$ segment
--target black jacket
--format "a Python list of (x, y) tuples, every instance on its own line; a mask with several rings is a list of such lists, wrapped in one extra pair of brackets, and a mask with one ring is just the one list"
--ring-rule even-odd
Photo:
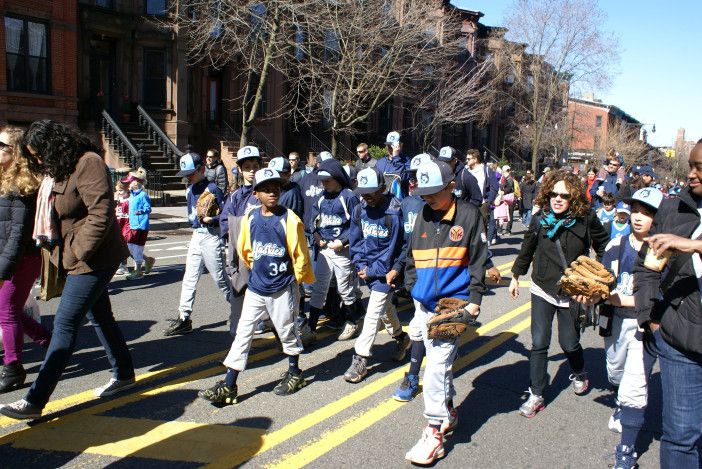
[(531, 210), (533, 207), (533, 201), (536, 195), (537, 185), (535, 181), (531, 180), (529, 182), (525, 181), (520, 184), (520, 189), (522, 201), (522, 206), (524, 210)]
[[(702, 359), (702, 308), (699, 288), (691, 257), (683, 265), (675, 276), (671, 285), (660, 297), (660, 285), (668, 273), (667, 268), (662, 274), (650, 270), (643, 266), (643, 259), (648, 249), (648, 245), (644, 244), (634, 268), (634, 292), (636, 309), (639, 325), (652, 319), (659, 321), (663, 338), (671, 345), (683, 352), (695, 355), (697, 359)], [(689, 191), (682, 191), (679, 197), (664, 199), (656, 214), (650, 234), (669, 233), (689, 238), (701, 222), (697, 207), (697, 202)], [(673, 254), (668, 262), (668, 266), (672, 265), (677, 255)]]
[[(540, 225), (541, 217), (537, 215), (533, 217), (524, 238), (520, 252), (515, 261), (512, 268), (512, 273), (521, 276), (526, 274), (533, 260), (531, 280), (549, 295), (556, 296), (560, 294), (557, 282), (563, 274), (563, 268), (555, 241), (548, 238), (545, 231)], [(597, 260), (601, 259), (610, 237), (604, 230), (595, 213), (591, 211), (584, 217), (576, 220), (575, 224), (569, 228), (562, 229), (558, 235), (566, 261), (568, 265), (580, 255), (588, 255), (591, 247), (595, 250)]]
[(0, 280), (9, 280), (14, 274), (17, 263), (24, 254), (39, 252), (32, 237), (34, 226), (34, 217), (36, 206), (36, 194), (31, 196), (21, 197), (12, 195), (0, 197)]

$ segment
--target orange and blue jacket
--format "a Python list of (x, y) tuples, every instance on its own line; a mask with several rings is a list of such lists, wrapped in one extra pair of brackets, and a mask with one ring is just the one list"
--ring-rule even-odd
[(488, 250), (482, 218), (478, 208), (465, 201), (454, 199), (453, 204), (440, 220), (435, 220), (437, 214), (426, 203), (417, 218), (407, 249), (405, 272), (406, 284), (412, 287), (410, 295), (428, 309), (433, 311), (439, 299), (450, 297), (464, 299), (476, 304), (481, 305), (484, 284), (485, 266), (488, 256)]

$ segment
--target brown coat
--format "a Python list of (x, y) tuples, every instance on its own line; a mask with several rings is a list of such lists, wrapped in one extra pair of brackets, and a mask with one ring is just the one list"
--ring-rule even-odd
[(117, 267), (120, 262), (129, 256), (129, 252), (120, 232), (116, 217), (109, 170), (100, 156), (95, 153), (87, 152), (79, 159), (73, 172), (66, 180), (55, 183), (53, 190), (55, 196), (54, 207), (58, 215), (59, 227), (62, 238), (61, 249), (54, 249), (51, 257), (52, 263), (58, 266), (60, 258), (62, 268), (69, 274), (84, 274), (94, 271)]

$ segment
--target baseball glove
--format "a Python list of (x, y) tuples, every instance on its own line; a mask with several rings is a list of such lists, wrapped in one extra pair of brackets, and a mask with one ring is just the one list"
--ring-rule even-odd
[(559, 281), (559, 286), (564, 293), (569, 296), (584, 296), (594, 299), (608, 299), (610, 288), (614, 281), (614, 275), (600, 263), (585, 256), (581, 256), (571, 263), (571, 267), (565, 270), (564, 274)]
[(217, 202), (216, 198), (214, 194), (206, 190), (199, 197), (196, 204), (196, 213), (198, 220), (202, 223), (203, 218), (208, 217), (213, 217), (219, 214), (219, 206)]
[(442, 298), (435, 309), (435, 315), (431, 317), (427, 323), (428, 331), (428, 336), (430, 339), (449, 340), (453, 340), (464, 332), (468, 325), (474, 324), (475, 316), (473, 316), (465, 309), (469, 302), (465, 300), (454, 298)]

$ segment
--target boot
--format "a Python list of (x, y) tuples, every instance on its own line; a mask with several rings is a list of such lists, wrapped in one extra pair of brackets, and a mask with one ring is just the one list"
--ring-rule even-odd
[(16, 361), (8, 365), (3, 366), (0, 376), (0, 393), (8, 392), (24, 384), (26, 377), (26, 372), (20, 362)]
[(310, 306), (309, 311), (309, 322), (308, 322), (311, 332), (316, 332), (317, 324), (322, 311), (320, 309)]

